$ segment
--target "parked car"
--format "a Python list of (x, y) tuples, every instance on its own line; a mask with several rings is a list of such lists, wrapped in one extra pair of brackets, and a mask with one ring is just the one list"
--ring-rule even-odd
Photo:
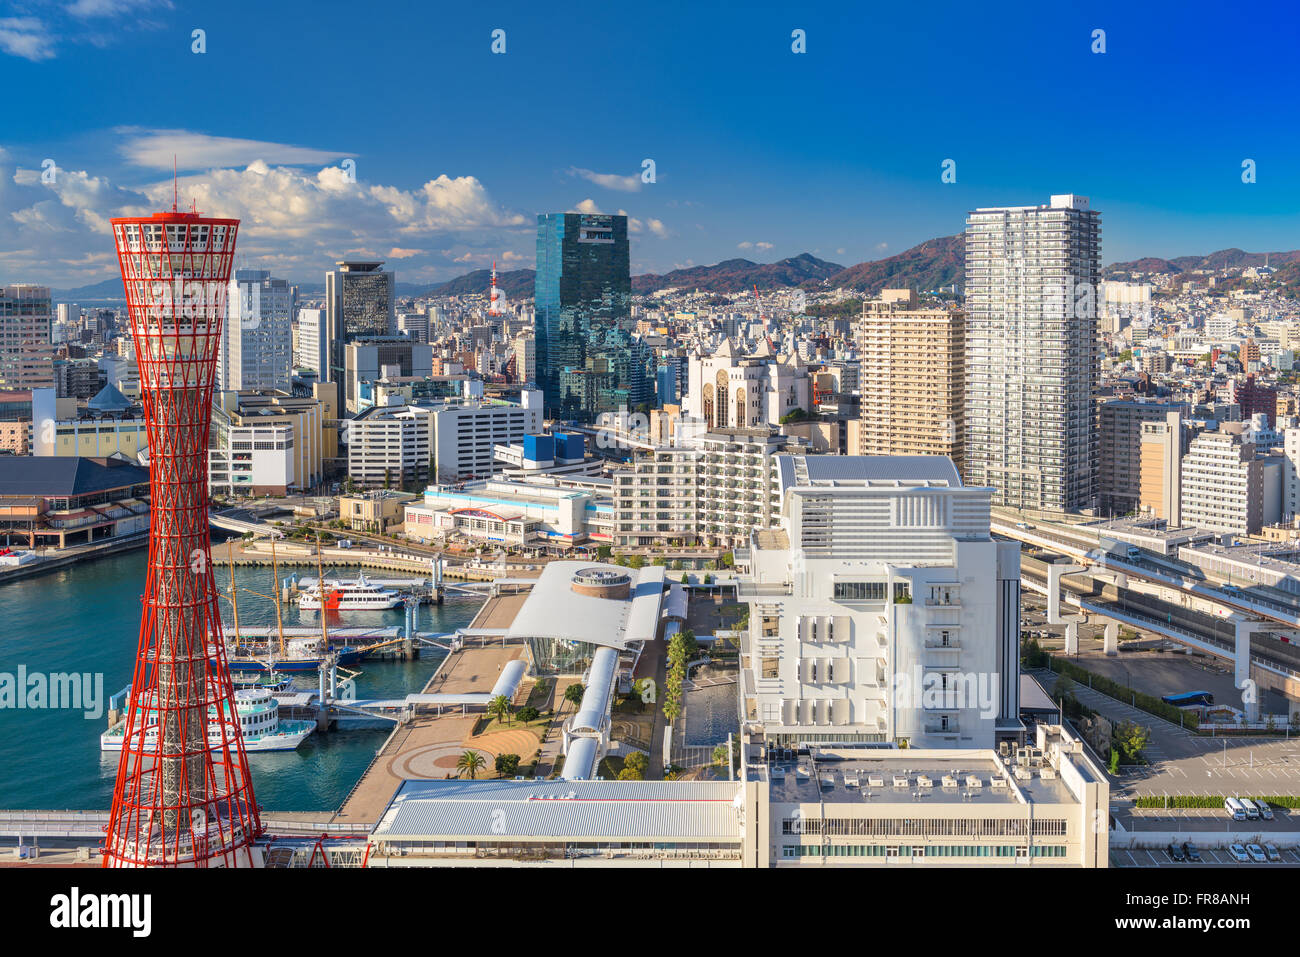
[(1188, 861), (1193, 862), (1201, 862), (1201, 857), (1198, 850), (1195, 845), (1190, 842), (1185, 842), (1182, 846), (1183, 853)]
[(1246, 845), (1246, 850), (1249, 855), (1251, 860), (1258, 863), (1262, 863), (1267, 862), (1267, 857), (1262, 847), (1257, 844), (1253, 843)]
[(1259, 799), (1255, 799), (1254, 802), (1262, 819), (1267, 820), (1274, 820), (1274, 813), (1268, 803)]
[(1273, 843), (1264, 843), (1263, 848), (1267, 857), (1270, 862), (1276, 862), (1281, 861), (1281, 857), (1279, 849)]
[(1171, 842), (1166, 851), (1174, 862), (1182, 862), (1186, 859), (1182, 849), (1177, 843)]
[(1240, 844), (1234, 843), (1229, 845), (1229, 852), (1235, 862), (1244, 863), (1249, 862), (1250, 859), (1247, 854), (1245, 848)]
[(1019, 529), (1026, 530), (1033, 528), (1029, 523), (1019, 522), (1014, 526)]

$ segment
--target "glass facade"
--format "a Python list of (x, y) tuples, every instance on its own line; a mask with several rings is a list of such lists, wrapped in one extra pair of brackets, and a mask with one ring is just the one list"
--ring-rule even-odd
[(546, 416), (588, 423), (601, 413), (652, 402), (654, 393), (652, 350), (626, 328), (630, 318), (630, 255), (626, 216), (567, 213), (557, 213), (538, 216), (536, 282), (536, 363), (538, 383), (545, 393)]

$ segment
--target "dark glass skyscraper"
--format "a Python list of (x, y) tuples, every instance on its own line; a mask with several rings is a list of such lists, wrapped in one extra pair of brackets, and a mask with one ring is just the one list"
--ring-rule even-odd
[(649, 348), (630, 332), (630, 255), (626, 216), (597, 214), (558, 213), (538, 215), (536, 287), (536, 363), (538, 383), (545, 392), (546, 415), (588, 422), (600, 413), (647, 403), (654, 396)]

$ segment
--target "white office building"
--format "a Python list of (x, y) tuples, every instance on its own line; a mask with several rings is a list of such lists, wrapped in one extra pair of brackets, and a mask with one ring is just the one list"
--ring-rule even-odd
[(328, 362), (327, 338), (325, 328), (325, 311), (321, 309), (299, 309), (297, 319), (297, 339), (293, 362), (294, 367), (315, 370), (320, 381), (326, 381), (325, 372)]
[(1019, 544), (994, 541), (990, 534), (990, 489), (964, 486), (950, 460), (935, 456), (778, 456), (777, 467), (782, 526), (752, 534), (749, 554), (737, 554), (738, 564), (749, 569), (738, 596), (751, 607), (742, 650), (742, 718), (748, 731), (771, 747), (793, 748), (809, 743), (875, 743), (924, 748), (992, 748), (1000, 738), (1019, 736)]
[(227, 315), (217, 362), (216, 387), (218, 391), (267, 390), (290, 391), (292, 354), (292, 293), (287, 280), (273, 278), (267, 270), (239, 269), (230, 281), (227, 296)]

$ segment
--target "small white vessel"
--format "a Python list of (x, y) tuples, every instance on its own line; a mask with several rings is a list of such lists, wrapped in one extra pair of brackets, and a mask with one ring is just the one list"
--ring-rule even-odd
[(357, 579), (328, 579), (321, 582), (311, 582), (304, 586), (299, 598), (300, 609), (309, 610), (319, 610), (323, 607), (327, 610), (347, 611), (352, 610), (383, 610), (395, 607), (403, 601), (399, 591), (384, 588), (368, 581), (362, 573)]
[[(268, 689), (256, 688), (235, 691), (235, 707), (238, 717), (238, 725), (228, 719), (224, 722), (224, 739), (232, 742), (235, 735), (242, 734), (246, 752), (295, 750), (315, 729), (314, 722), (303, 720), (280, 720), (278, 704)], [(126, 723), (125, 719), (101, 734), (101, 751), (122, 751)], [(215, 751), (222, 750), (223, 724), (217, 720), (214, 709), (210, 709), (207, 733), (209, 748)], [(149, 707), (144, 740), (145, 751), (156, 751), (158, 738), (157, 710)], [(138, 707), (145, 707), (146, 703), (142, 695), (138, 700)]]

